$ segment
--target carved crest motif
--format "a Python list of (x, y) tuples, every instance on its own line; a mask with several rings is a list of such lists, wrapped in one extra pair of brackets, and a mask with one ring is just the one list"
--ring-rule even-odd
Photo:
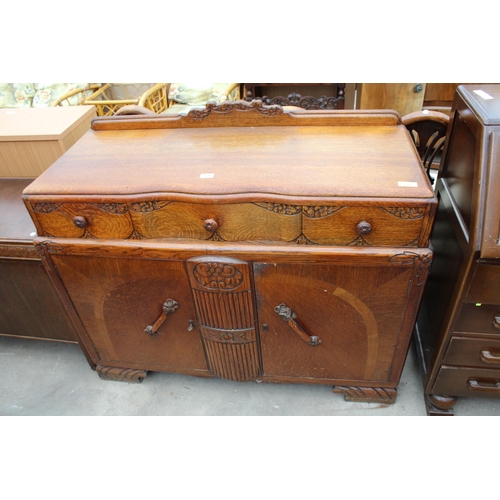
[(425, 215), (425, 208), (421, 208), (397, 207), (379, 207), (383, 210), (401, 219), (406, 219), (415, 220), (421, 218)]
[(147, 202), (138, 202), (129, 204), (130, 211), (143, 213), (156, 211), (164, 207), (171, 202), (165, 201), (149, 201)]
[(196, 265), (193, 270), (193, 275), (198, 283), (206, 288), (230, 290), (238, 287), (243, 282), (243, 275), (237, 267), (228, 264), (213, 262), (204, 262)]
[(226, 101), (218, 105), (214, 102), (207, 102), (205, 109), (191, 109), (187, 115), (191, 119), (203, 119), (209, 116), (212, 112), (217, 113), (228, 113), (234, 110), (237, 111), (251, 111), (255, 110), (264, 115), (269, 116), (275, 116), (283, 113), (283, 109), (279, 106), (268, 106), (263, 104), (262, 100), (258, 99), (249, 102), (239, 100), (234, 102), (230, 101)]

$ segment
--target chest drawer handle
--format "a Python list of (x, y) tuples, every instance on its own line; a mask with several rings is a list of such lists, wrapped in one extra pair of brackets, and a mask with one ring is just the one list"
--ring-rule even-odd
[(356, 230), (357, 234), (361, 236), (370, 234), (372, 232), (372, 228), (371, 224), (365, 221), (361, 221), (356, 225)]
[(158, 330), (166, 319), (168, 315), (172, 314), (176, 311), (179, 306), (178, 302), (170, 298), (165, 301), (162, 307), (163, 311), (156, 321), (152, 326), (147, 326), (144, 331), (147, 334), (153, 337), (158, 334)]
[(88, 223), (85, 217), (79, 216), (75, 216), (73, 220), (74, 225), (79, 228), (84, 229), (87, 227)]
[(500, 364), (500, 356), (496, 356), (494, 355), (489, 351), (481, 351), (480, 357), (483, 362), (490, 364)]
[(275, 312), (285, 321), (287, 321), (288, 325), (305, 341), (312, 346), (316, 346), (321, 344), (321, 340), (316, 336), (309, 336), (295, 320), (297, 315), (290, 309), (283, 303), (275, 307)]
[(217, 222), (213, 219), (208, 219), (204, 221), (203, 225), (205, 229), (206, 230), (211, 233), (215, 233), (217, 230), (219, 226)]
[(495, 316), (493, 322), (493, 326), (498, 329), (500, 329), (500, 316)]
[(486, 383), (481, 384), (476, 380), (472, 379), (468, 381), (468, 388), (472, 391), (481, 392), (500, 393), (500, 382)]

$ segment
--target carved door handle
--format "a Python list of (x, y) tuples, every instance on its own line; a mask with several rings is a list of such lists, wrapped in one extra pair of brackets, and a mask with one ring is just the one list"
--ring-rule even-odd
[(490, 351), (484, 350), (485, 351), (481, 351), (480, 355), (481, 361), (491, 364), (500, 364), (500, 356), (496, 356), (491, 353)]
[(158, 334), (158, 330), (165, 320), (167, 316), (175, 312), (179, 306), (178, 302), (170, 298), (165, 301), (162, 307), (163, 311), (156, 321), (152, 326), (147, 326), (144, 331), (147, 334), (153, 337)]
[(482, 392), (500, 393), (500, 382), (495, 382), (490, 384), (486, 383), (481, 384), (476, 380), (472, 379), (468, 381), (468, 388), (473, 391)]
[(303, 329), (295, 320), (297, 316), (290, 308), (286, 306), (286, 304), (282, 303), (274, 308), (275, 312), (285, 321), (286, 321), (293, 330), (305, 341), (312, 346), (316, 346), (321, 344), (321, 340), (316, 336), (309, 336)]

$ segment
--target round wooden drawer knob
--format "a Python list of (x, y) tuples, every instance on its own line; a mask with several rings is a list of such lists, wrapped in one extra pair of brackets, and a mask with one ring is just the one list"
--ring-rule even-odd
[(357, 224), (356, 229), (357, 234), (361, 236), (367, 235), (371, 233), (372, 229), (372, 225), (365, 221), (362, 221)]
[(206, 230), (211, 233), (215, 233), (219, 227), (218, 222), (212, 219), (208, 219), (204, 221), (203, 225), (205, 229)]
[(74, 225), (79, 228), (83, 228), (82, 229), (86, 228), (88, 224), (86, 219), (84, 217), (80, 216), (75, 216), (73, 220)]

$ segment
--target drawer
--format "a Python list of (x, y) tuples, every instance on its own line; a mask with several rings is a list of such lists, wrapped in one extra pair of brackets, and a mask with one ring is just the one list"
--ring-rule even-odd
[(454, 333), (481, 333), (496, 334), (500, 335), (500, 305), (491, 305), (478, 303), (476, 304), (463, 304), (457, 323), (454, 329)]
[(33, 203), (32, 207), (38, 223), (43, 231), (38, 235), (75, 238), (88, 236), (98, 238), (125, 239), (130, 237), (133, 232), (133, 227), (128, 210), (127, 205), (123, 204), (99, 203), (94, 204), (84, 203), (66, 203), (62, 204), (48, 203)]
[(480, 264), (476, 269), (473, 280), (468, 291), (466, 300), (469, 302), (475, 302), (493, 304), (500, 304), (500, 265), (492, 265)]
[(135, 230), (145, 238), (161, 238), (165, 237), (198, 239), (203, 240), (210, 239), (226, 241), (270, 241), (289, 242), (299, 237), (301, 232), (301, 215), (300, 208), (294, 206), (263, 203), (209, 204), (194, 204), (182, 202), (171, 202), (156, 210), (134, 210), (130, 211)]
[(440, 370), (431, 393), (435, 394), (453, 396), (478, 397), (485, 397), (489, 398), (496, 397), (500, 397), (500, 370), (494, 370), (470, 368), (457, 368), (449, 366), (443, 366)]
[(410, 246), (418, 247), (426, 212), (426, 208), (402, 208), (369, 206), (331, 207), (309, 207), (303, 213), (303, 235), (312, 242), (317, 244), (328, 245)]
[(459, 365), (472, 367), (491, 368), (500, 368), (500, 339), (475, 339), (459, 337), (452, 337), (444, 358), (443, 364), (448, 365)]

